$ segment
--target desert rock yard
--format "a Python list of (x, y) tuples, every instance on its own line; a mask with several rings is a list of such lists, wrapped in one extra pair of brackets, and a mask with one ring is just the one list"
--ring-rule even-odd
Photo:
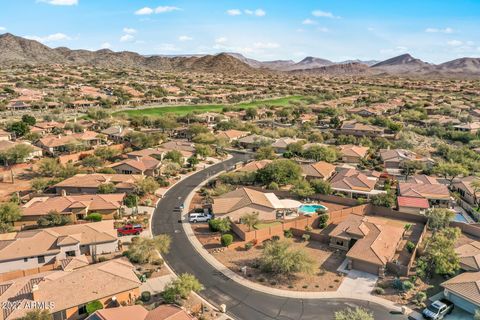
[(242, 247), (231, 249), (226, 249), (221, 246), (219, 233), (210, 232), (207, 224), (194, 224), (193, 228), (196, 235), (199, 240), (208, 251), (219, 261), (227, 267), (241, 276), (245, 276), (240, 268), (247, 266), (246, 276), (249, 280), (269, 286), (280, 289), (299, 291), (336, 291), (342, 282), (344, 275), (336, 271), (345, 258), (345, 253), (338, 250), (334, 250), (327, 245), (314, 241), (303, 241), (299, 239), (292, 238), (292, 247), (296, 249), (303, 249), (315, 262), (316, 267), (314, 273), (310, 275), (302, 274), (298, 274), (290, 277), (274, 276), (266, 274), (257, 268), (256, 261), (261, 256), (263, 247), (261, 243), (249, 250)]

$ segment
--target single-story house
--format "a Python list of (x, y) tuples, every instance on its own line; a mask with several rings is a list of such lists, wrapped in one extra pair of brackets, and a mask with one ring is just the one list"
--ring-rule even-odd
[(402, 149), (380, 149), (379, 153), (382, 160), (385, 168), (388, 172), (392, 171), (395, 173), (399, 173), (398, 171), (402, 168), (403, 164), (407, 161), (412, 161), (424, 164), (424, 165), (429, 166), (433, 165), (434, 160), (424, 156), (418, 154), (410, 150)]
[(250, 132), (231, 129), (232, 130), (218, 131), (215, 136), (218, 139), (225, 139), (225, 140), (230, 142), (236, 140), (237, 140), (248, 135), (249, 133)]
[(8, 302), (14, 305), (18, 303), (18, 307), (7, 308), (3, 310), (3, 320), (11, 320), (21, 318), (36, 305), (45, 304), (54, 320), (77, 320), (84, 319), (87, 315), (86, 305), (90, 302), (97, 300), (101, 302), (104, 308), (121, 305), (132, 305), (140, 295), (140, 288), (141, 283), (134, 270), (134, 266), (125, 259), (115, 259), (106, 262), (78, 267), (74, 269), (64, 270), (57, 270), (30, 275), (1, 283), (2, 293), (0, 297), (0, 303), (4, 304)]
[(341, 158), (342, 162), (349, 163), (360, 163), (362, 159), (364, 159), (366, 156), (368, 152), (369, 148), (367, 147), (360, 146), (354, 145), (343, 145), (339, 146), (339, 151), (341, 155)]
[(145, 156), (141, 157), (138, 157), (134, 159), (128, 159), (115, 163), (109, 166), (119, 174), (141, 175), (145, 175), (155, 177), (160, 174), (161, 161), (158, 160), (150, 156)]
[(480, 241), (472, 241), (472, 242), (465, 244), (455, 248), (455, 252), (459, 258), (460, 262), (460, 266), (463, 270), (468, 271), (480, 271)]
[(471, 205), (475, 205), (475, 199), (478, 198), (480, 199), (480, 192), (476, 191), (475, 190), (472, 186), (472, 182), (479, 179), (479, 177), (473, 176), (467, 176), (469, 177), (458, 178), (454, 180), (451, 187), (453, 191), (458, 193), (464, 201)]
[(96, 173), (94, 174), (78, 174), (54, 185), (53, 188), (55, 188), (57, 194), (94, 194), (98, 193), (98, 189), (101, 185), (108, 184), (113, 184), (115, 188), (115, 193), (130, 193), (134, 192), (137, 183), (145, 178), (143, 175), (115, 174), (106, 174)]
[(420, 183), (400, 182), (398, 185), (398, 195), (403, 197), (424, 198), (428, 200), (430, 207), (448, 207), (451, 201), (450, 191), (446, 185), (440, 184), (428, 184)]
[(473, 134), (477, 133), (480, 129), (480, 122), (471, 122), (473, 123), (469, 123), (461, 124), (453, 126), (454, 130), (457, 131), (464, 132), (468, 132)]
[(379, 175), (375, 172), (368, 172), (364, 173), (355, 169), (348, 169), (342, 168), (330, 179), (330, 183), (333, 190), (340, 193), (345, 194), (353, 198), (364, 197), (368, 198), (373, 195), (382, 193), (386, 192), (382, 190), (376, 190), (375, 187), (379, 179)]
[(369, 137), (382, 136), (384, 135), (384, 129), (380, 127), (368, 124), (360, 123), (355, 120), (350, 121), (345, 121), (337, 131), (340, 134), (357, 136), (361, 137), (365, 136)]
[(86, 149), (90, 149), (96, 146), (101, 144), (102, 140), (97, 132), (89, 131), (85, 131), (85, 132), (68, 135), (52, 135), (41, 138), (37, 143), (37, 145), (49, 154), (54, 156), (62, 153), (66, 153), (71, 152), (70, 146), (79, 144), (83, 145)]
[(117, 143), (119, 143), (123, 142), (127, 140), (127, 135), (135, 131), (131, 128), (125, 127), (119, 125), (115, 125), (101, 131), (102, 134), (106, 135), (108, 140), (113, 141)]
[(288, 145), (291, 144), (299, 142), (303, 142), (306, 140), (297, 138), (283, 137), (285, 138), (280, 138), (278, 139), (270, 145), (274, 148), (274, 149), (276, 153), (285, 153), (287, 150)]
[(239, 145), (244, 148), (247, 149), (251, 149), (256, 150), (259, 146), (264, 145), (268, 145), (272, 143), (273, 139), (267, 137), (254, 134), (239, 139), (237, 140)]
[(7, 153), (10, 149), (19, 145), (24, 145), (30, 147), (31, 147), (32, 150), (27, 156), (24, 160), (25, 161), (32, 160), (30, 159), (38, 158), (42, 157), (42, 151), (43, 150), (38, 147), (34, 146), (29, 143), (25, 142), (14, 142), (6, 140), (0, 140), (0, 154), (3, 153)]
[(351, 214), (344, 221), (339, 223), (329, 234), (330, 240), (330, 247), (347, 251), (348, 267), (354, 269), (382, 276), (384, 275), (387, 262), (392, 261), (396, 253), (398, 245), (401, 241), (404, 231), (403, 226), (394, 224), (386, 219), (378, 217), (367, 217)]
[(74, 195), (63, 196), (45, 197), (35, 197), (22, 206), (22, 218), (13, 224), (20, 227), (36, 225), (38, 219), (47, 215), (51, 212), (58, 212), (59, 214), (68, 216), (73, 224), (78, 220), (83, 220), (89, 213), (97, 213), (101, 214), (104, 220), (113, 220), (115, 215), (119, 213), (122, 206), (125, 193), (117, 193), (113, 194)]
[(305, 164), (301, 164), (302, 174), (307, 180), (319, 179), (323, 180), (327, 180), (335, 174), (336, 166), (324, 161), (320, 161), (313, 163)]
[(444, 296), (456, 306), (472, 314), (474, 314), (480, 307), (480, 289), (479, 285), (480, 281), (480, 272), (464, 272), (446, 281), (441, 284), (444, 290)]
[(259, 170), (264, 168), (264, 167), (272, 162), (273, 161), (268, 159), (265, 159), (261, 160), (257, 160), (249, 162), (243, 166), (237, 169), (236, 171), (243, 172), (255, 172)]
[(401, 212), (411, 213), (418, 214), (424, 213), (426, 210), (430, 208), (429, 201), (425, 198), (412, 197), (398, 196), (397, 198), (398, 210)]
[(48, 264), (59, 263), (64, 259), (86, 255), (111, 253), (118, 251), (118, 242), (116, 230), (114, 228), (113, 219), (94, 223), (71, 225), (9, 233), (0, 235), (0, 273), (10, 272), (10, 271), (34, 269)]

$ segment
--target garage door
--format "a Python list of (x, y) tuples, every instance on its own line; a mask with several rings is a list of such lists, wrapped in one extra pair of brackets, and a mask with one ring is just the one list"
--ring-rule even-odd
[(356, 270), (362, 271), (378, 275), (378, 271), (379, 267), (376, 265), (366, 262), (358, 260), (352, 260), (352, 268)]

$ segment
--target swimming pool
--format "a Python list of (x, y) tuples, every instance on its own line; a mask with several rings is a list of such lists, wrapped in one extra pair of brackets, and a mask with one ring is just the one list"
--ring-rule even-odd
[(453, 220), (457, 222), (468, 223), (467, 219), (460, 213), (455, 213), (455, 216)]
[(319, 204), (302, 204), (302, 205), (298, 207), (298, 212), (301, 213), (308, 214), (312, 214), (316, 212), (318, 208), (319, 209), (322, 209), (327, 210), (327, 207), (324, 206)]

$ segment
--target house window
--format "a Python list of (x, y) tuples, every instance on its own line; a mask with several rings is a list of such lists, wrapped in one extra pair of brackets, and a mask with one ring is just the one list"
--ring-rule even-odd
[(38, 256), (37, 259), (38, 259), (38, 263), (41, 264), (45, 263), (45, 256)]
[(337, 240), (336, 243), (336, 245), (341, 246), (343, 246), (343, 241), (339, 240)]
[(28, 258), (24, 258), (24, 262), (28, 262)]
[(78, 310), (78, 314), (81, 315), (85, 314), (87, 313), (86, 306), (87, 305), (81, 305), (83, 306), (79, 306)]
[(122, 170), (122, 173), (125, 174), (131, 174), (134, 172), (131, 170)]
[(65, 254), (67, 257), (74, 257), (76, 256), (76, 252), (73, 250), (71, 251), (66, 251)]

